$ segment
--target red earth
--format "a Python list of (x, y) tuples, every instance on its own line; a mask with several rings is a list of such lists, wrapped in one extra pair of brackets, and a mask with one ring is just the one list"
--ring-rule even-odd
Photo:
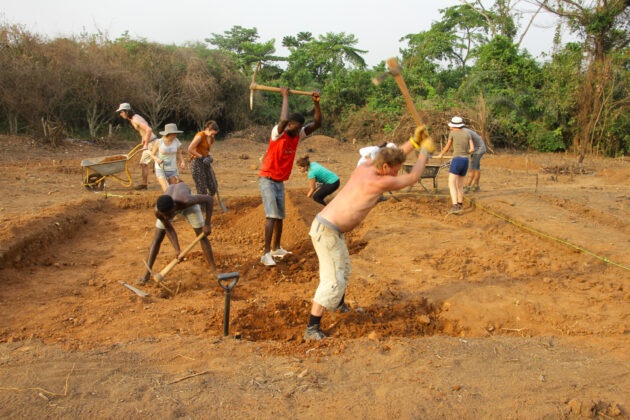
[[(155, 286), (140, 287), (150, 295), (139, 297), (119, 282), (133, 283), (141, 273), (154, 229), (153, 205), (161, 190), (152, 175), (148, 191), (137, 192), (106, 179), (103, 191), (91, 192), (82, 187), (81, 159), (122, 154), (132, 147), (103, 149), (70, 139), (51, 150), (28, 138), (0, 136), (1, 192), (0, 221), (0, 414), (3, 418), (286, 417), (324, 418), (513, 417), (629, 417), (630, 405), (630, 161), (592, 157), (579, 167), (569, 154), (506, 153), (486, 155), (482, 161), (481, 191), (468, 195), (462, 215), (448, 215), (447, 169), (438, 173), (438, 193), (427, 193), (420, 184), (377, 205), (359, 227), (347, 236), (353, 267), (346, 298), (353, 312), (324, 316), (322, 328), (331, 337), (318, 343), (302, 339), (318, 277), (318, 263), (308, 235), (309, 224), (321, 207), (306, 196), (307, 178), (296, 170), (287, 184), (287, 217), (284, 224), (283, 247), (294, 252), (274, 267), (261, 266), (264, 218), (256, 177), (267, 145), (236, 137), (214, 145), (215, 168), (227, 214), (215, 206), (210, 239), (219, 271), (209, 270), (198, 247), (164, 279), (177, 294), (171, 295)], [(340, 175), (343, 186), (356, 164), (359, 147), (320, 135), (305, 139), (298, 150)], [(230, 337), (223, 337), (224, 291), (217, 285), (217, 274), (234, 271), (241, 276), (231, 295)], [(183, 246), (195, 237), (185, 219), (174, 222)], [(155, 267), (164, 267), (175, 253), (166, 239)], [(127, 163), (134, 181), (139, 178), (137, 157)], [(185, 169), (181, 179), (192, 187), (189, 169)]]

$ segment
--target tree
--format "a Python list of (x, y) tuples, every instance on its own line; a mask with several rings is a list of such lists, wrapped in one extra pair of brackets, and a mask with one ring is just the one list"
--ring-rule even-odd
[(580, 79), (580, 97), (577, 113), (575, 149), (578, 153), (578, 163), (582, 162), (588, 152), (592, 152), (593, 148), (610, 149), (604, 140), (608, 138), (605, 128), (615, 126), (614, 121), (624, 115), (629, 106), (627, 96), (628, 88), (620, 84), (627, 69), (622, 66), (628, 62), (619, 56), (618, 52), (626, 50), (630, 41), (630, 0), (533, 0), (542, 8), (568, 21), (570, 29), (582, 39), (586, 55), (584, 63), (585, 70)]
[(244, 74), (248, 74), (252, 72), (254, 67), (258, 61), (280, 61), (285, 60), (281, 57), (274, 56), (275, 51), (275, 38), (262, 43), (256, 42), (259, 38), (257, 28), (245, 28), (237, 25), (226, 31), (225, 30), (223, 35), (213, 33), (211, 38), (205, 38), (206, 42), (217, 47), (221, 50), (228, 52), (238, 61), (240, 69)]
[(491, 118), (487, 128), (493, 132), (496, 144), (501, 144), (505, 146), (535, 146), (535, 139), (531, 134), (532, 129), (531, 122), (541, 117), (541, 111), (537, 100), (542, 84), (541, 70), (537, 63), (531, 58), (527, 52), (520, 52), (517, 47), (510, 39), (498, 35), (492, 40), (475, 51), (476, 64), (458, 91), (458, 97), (465, 103), (478, 103), (478, 108), (483, 97), (483, 107), (489, 106)]
[(443, 17), (440, 21), (432, 23), (430, 30), (421, 32), (417, 34), (408, 34), (400, 40), (408, 40), (409, 48), (401, 51), (404, 57), (408, 62), (409, 67), (413, 67), (417, 60), (431, 60), (435, 62), (445, 61), (457, 67), (464, 68), (468, 61), (474, 49), (488, 41), (487, 37), (490, 26), (483, 16), (476, 12), (470, 7), (466, 5), (460, 5), (439, 10)]
[(361, 55), (367, 52), (354, 47), (359, 42), (354, 35), (342, 33), (328, 33), (324, 35), (320, 35), (317, 39), (313, 39), (310, 33), (300, 33), (297, 38), (285, 37), (282, 43), (291, 51), (288, 59), (289, 65), (283, 76), (284, 81), (288, 82), (290, 86), (299, 86), (303, 88), (308, 86), (323, 87), (328, 79), (339, 71), (344, 71), (346, 66), (363, 69), (367, 66)]
[(520, 17), (520, 12), (516, 9), (516, 5), (522, 0), (494, 0), (492, 6), (488, 8), (483, 4), (482, 0), (466, 1), (468, 0), (460, 0), (466, 5), (485, 18), (491, 30), (493, 37), (499, 35), (513, 40), (518, 30), (518, 26), (514, 19)]

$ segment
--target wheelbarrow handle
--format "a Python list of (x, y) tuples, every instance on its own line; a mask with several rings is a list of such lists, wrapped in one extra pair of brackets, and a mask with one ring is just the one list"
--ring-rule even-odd
[[(239, 273), (237, 272), (232, 272), (228, 273), (218, 274), (218, 284), (224, 289), (229, 291), (230, 290), (236, 285), (239, 279)], [(234, 279), (230, 284), (226, 285), (225, 286), (222, 282), (230, 280), (230, 279)]]

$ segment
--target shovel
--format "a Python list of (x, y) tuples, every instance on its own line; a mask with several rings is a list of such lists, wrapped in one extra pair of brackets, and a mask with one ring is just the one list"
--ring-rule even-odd
[[(230, 293), (238, 281), (239, 277), (239, 272), (232, 272), (230, 273), (225, 273), (218, 275), (218, 282), (221, 287), (226, 291), (225, 296), (224, 323), (223, 321), (223, 337), (228, 336), (229, 326), (230, 302)], [(222, 282), (226, 282), (231, 279), (235, 279), (231, 283), (227, 284), (223, 284)]]
[(213, 181), (216, 187), (216, 194), (218, 202), (221, 208), (224, 213), (227, 213), (228, 211), (227, 207), (225, 206), (220, 197), (218, 188), (218, 184), (214, 170), (212, 164), (208, 164)]

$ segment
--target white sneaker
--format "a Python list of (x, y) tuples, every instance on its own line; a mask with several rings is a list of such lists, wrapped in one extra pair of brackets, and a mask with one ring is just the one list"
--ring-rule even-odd
[(277, 264), (276, 263), (273, 258), (271, 252), (267, 252), (269, 253), (265, 253), (261, 258), (261, 261), (264, 265), (269, 266), (274, 266)]
[(285, 256), (289, 254), (292, 254), (292, 252), (286, 250), (281, 247), (277, 248), (279, 249), (273, 250), (272, 249), (271, 254), (274, 258), (275, 257), (282, 259)]

